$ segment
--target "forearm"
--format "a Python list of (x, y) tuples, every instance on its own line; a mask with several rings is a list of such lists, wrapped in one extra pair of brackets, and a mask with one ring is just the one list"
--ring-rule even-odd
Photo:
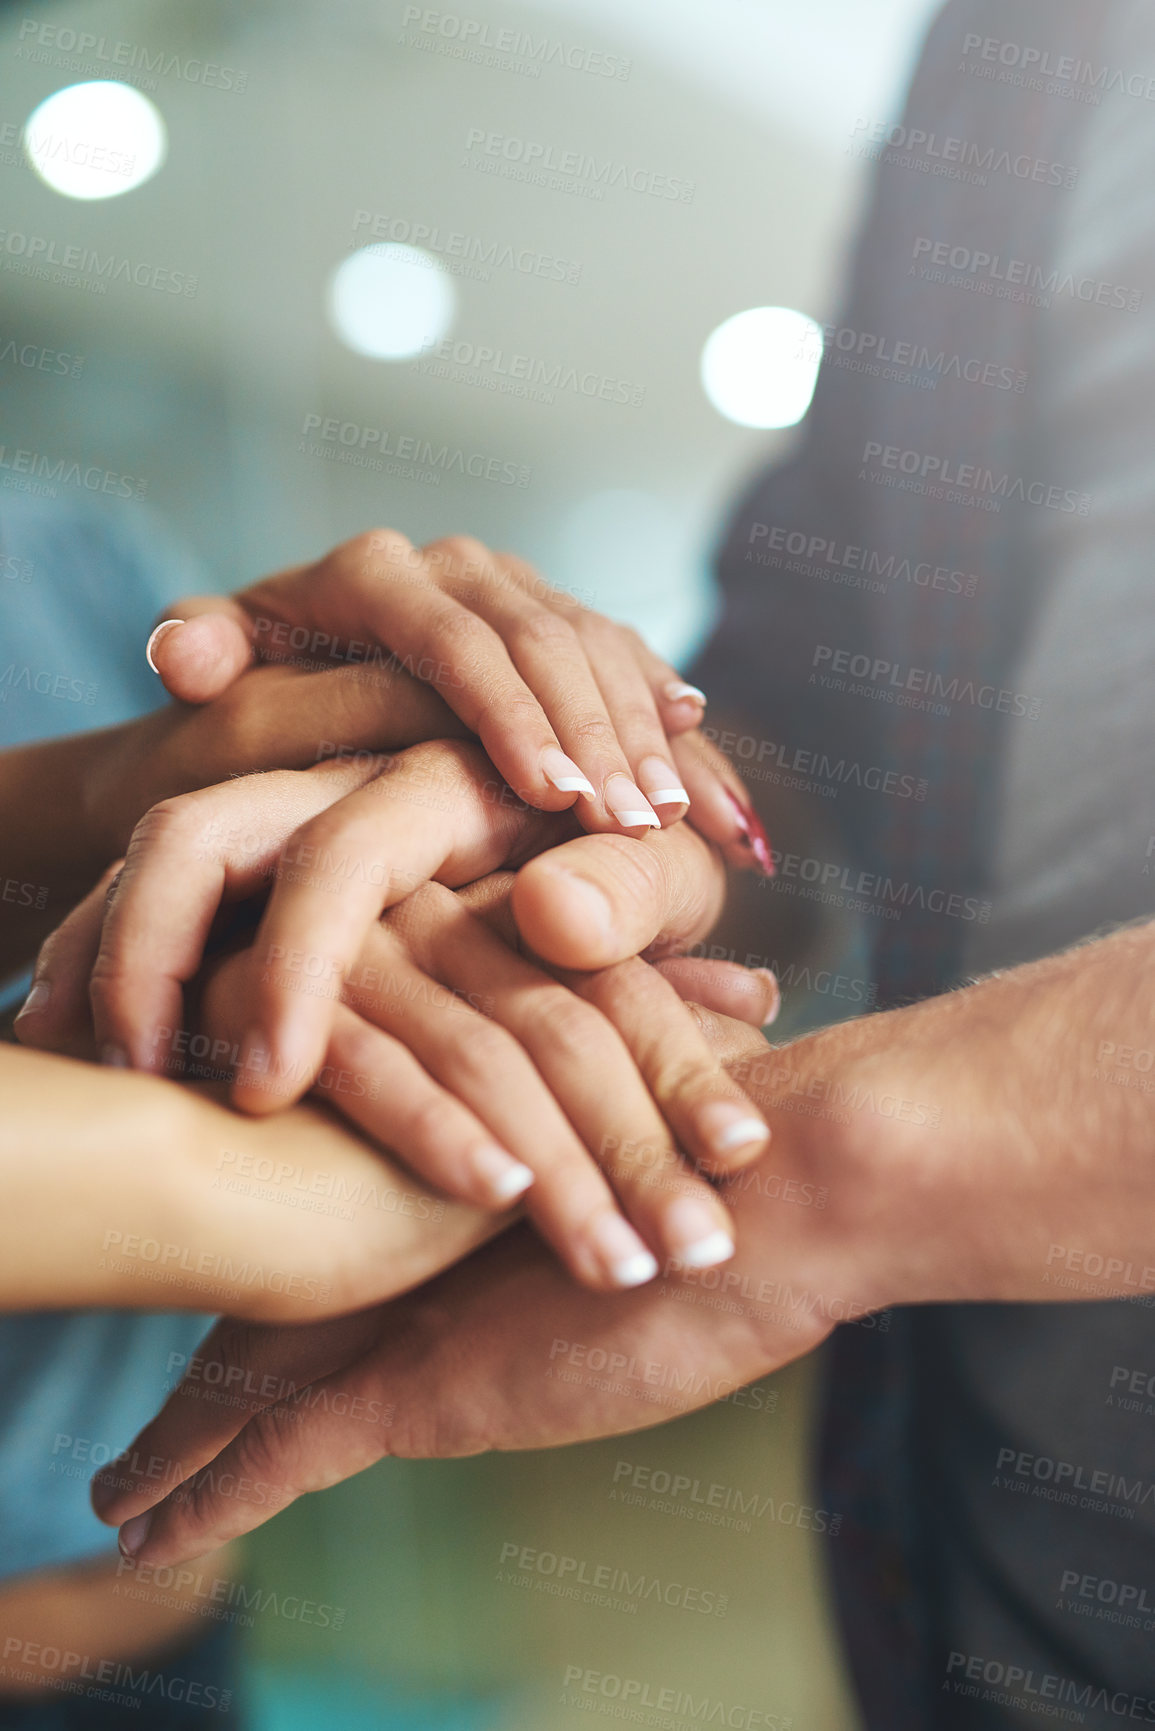
[(1155, 924), (1146, 924), (911, 1008), (849, 1023), (738, 1064), (736, 1072), (772, 1121), (776, 1142), (763, 1164), (797, 1148), (811, 1183), (829, 1192), (823, 1230), (837, 1243), (855, 1243), (852, 1259), (861, 1288), (881, 1303), (1103, 1299), (1155, 1290), (1155, 1086), (1145, 1086), (1155, 1040)]
[(90, 887), (108, 862), (108, 838), (104, 824), (96, 821), (88, 796), (89, 782), (123, 729), (109, 729), (0, 751), (0, 833), (4, 837), (0, 868), (0, 980), (32, 959), (43, 937)]
[(325, 1111), (303, 1105), (264, 1122), (241, 1117), (205, 1095), (159, 1079), (0, 1046), (0, 1082), (6, 1105), (0, 1128), (0, 1311), (93, 1306), (219, 1311), (260, 1321), (313, 1321), (382, 1300), (428, 1278), (507, 1225), (508, 1217), (441, 1200)]
[[(116, 1233), (165, 1242), (187, 1233), (194, 1190), (192, 1153), (200, 1109), (194, 1097), (175, 1087), (134, 1075), (4, 1046), (0, 1048), (0, 1082), (6, 1106), (0, 1121), (0, 1310), (16, 1310), (95, 1305), (156, 1306), (162, 1302), (151, 1283), (133, 1279), (106, 1249)], [(165, 1307), (199, 1308), (175, 1286), (163, 1299)]]

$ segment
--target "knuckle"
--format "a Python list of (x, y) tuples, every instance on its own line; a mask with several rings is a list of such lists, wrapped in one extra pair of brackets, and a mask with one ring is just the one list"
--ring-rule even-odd
[(453, 1065), (457, 1079), (464, 1085), (472, 1084), (491, 1090), (496, 1077), (509, 1071), (510, 1059), (521, 1050), (516, 1041), (502, 1029), (480, 1016), (475, 1024), (470, 1018), (468, 1037), (463, 1039), (453, 1057)]
[(415, 1143), (423, 1149), (432, 1149), (441, 1155), (449, 1149), (455, 1132), (460, 1129), (458, 1117), (448, 1096), (439, 1092), (430, 1092), (415, 1105), (409, 1118), (409, 1131)]
[(605, 1018), (595, 1009), (576, 996), (563, 990), (544, 992), (535, 1006), (535, 1028), (548, 1044), (552, 1052), (570, 1062), (585, 1063), (607, 1058), (614, 1044), (612, 1030)]
[(662, 749), (665, 750), (665, 737), (655, 707), (651, 701), (640, 697), (614, 703), (614, 720), (618, 732), (641, 736), (654, 733), (660, 738)]
[(573, 717), (567, 729), (579, 748), (584, 747), (594, 750), (618, 752), (617, 733), (608, 716), (587, 712)]
[(492, 571), (492, 558), (488, 548), (476, 538), (463, 534), (452, 534), (438, 539), (424, 546), (423, 552), (427, 563), (434, 572), (454, 578), (489, 576)]
[(415, 550), (411, 541), (402, 532), (389, 528), (375, 528), (362, 532), (343, 544), (335, 551), (334, 560), (341, 568), (350, 570), (355, 574), (375, 574), (375, 568), (384, 565), (405, 565), (410, 563)]
[(567, 619), (545, 607), (534, 607), (519, 616), (510, 628), (509, 639), (515, 647), (530, 650), (541, 650), (557, 654), (572, 652), (578, 643), (577, 633)]

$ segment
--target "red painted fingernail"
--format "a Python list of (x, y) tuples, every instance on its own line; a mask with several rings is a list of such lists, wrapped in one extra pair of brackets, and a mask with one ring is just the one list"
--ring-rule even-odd
[(732, 805), (741, 833), (743, 841), (750, 851), (757, 866), (764, 876), (772, 879), (776, 874), (770, 841), (764, 828), (755, 811), (743, 805), (730, 788), (724, 788), (725, 792)]

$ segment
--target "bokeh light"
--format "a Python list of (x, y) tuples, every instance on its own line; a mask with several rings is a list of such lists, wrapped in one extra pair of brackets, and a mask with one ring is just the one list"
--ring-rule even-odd
[(360, 248), (342, 261), (331, 277), (328, 292), (328, 316), (337, 335), (352, 351), (381, 361), (411, 358), (446, 335), (456, 312), (456, 295), (452, 279), (436, 258), (417, 247), (387, 242)]
[(822, 328), (806, 314), (784, 307), (758, 307), (735, 314), (717, 327), (706, 341), (701, 356), (701, 380), (708, 399), (720, 414), (739, 425), (761, 429), (784, 428), (797, 424), (807, 412), (813, 396), (822, 356), (823, 338)]
[(55, 191), (70, 198), (89, 201), (117, 197), (147, 182), (161, 166), (167, 153), (167, 134), (163, 118), (149, 98), (133, 87), (116, 81), (91, 81), (63, 87), (40, 103), (25, 123), (21, 140), (29, 163), (40, 178)]

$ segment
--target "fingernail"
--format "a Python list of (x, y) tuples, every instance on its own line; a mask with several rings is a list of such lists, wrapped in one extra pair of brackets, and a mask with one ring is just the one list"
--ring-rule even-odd
[(781, 1006), (781, 990), (776, 976), (770, 969), (757, 969), (752, 971), (755, 977), (764, 981), (767, 987), (770, 1006), (762, 1021), (761, 1026), (766, 1027), (772, 1024), (777, 1020)]
[(240, 1060), (235, 1069), (234, 1080), (248, 1087), (256, 1087), (267, 1085), (271, 1063), (269, 1043), (262, 1029), (251, 1029), (242, 1039)]
[(565, 793), (574, 792), (581, 793), (591, 798), (596, 797), (594, 788), (580, 770), (579, 766), (558, 749), (551, 747), (542, 752), (541, 761), (542, 772), (548, 782), (557, 790)]
[(563, 868), (557, 868), (566, 883), (569, 894), (575, 898), (582, 910), (581, 921), (582, 927), (588, 932), (594, 934), (606, 944), (611, 945), (618, 941), (611, 906), (607, 896), (598, 886), (584, 877)]
[(770, 1140), (770, 1129), (763, 1120), (750, 1114), (749, 1110), (735, 1103), (717, 1101), (708, 1103), (701, 1108), (698, 1117), (699, 1127), (714, 1154), (732, 1154), (739, 1150), (763, 1145)]
[(643, 760), (638, 767), (639, 780), (644, 786), (651, 806), (656, 807), (690, 804), (689, 794), (680, 783), (676, 773), (669, 764), (655, 756)]
[(745, 807), (728, 786), (724, 791), (732, 807), (740, 829), (742, 840), (752, 855), (755, 863), (764, 876), (772, 879), (776, 874), (770, 841), (757, 815), (752, 808)]
[(510, 1204), (531, 1186), (535, 1177), (533, 1171), (495, 1143), (475, 1149), (471, 1157), (472, 1168), (484, 1185), (492, 1201), (500, 1207)]
[(145, 653), (148, 664), (153, 672), (159, 674), (153, 655), (153, 651), (161, 635), (174, 627), (182, 625), (185, 621), (178, 619), (169, 619), (158, 624), (150, 635), (145, 647)]
[(125, 1522), (119, 1529), (118, 1543), (121, 1554), (128, 1560), (132, 1560), (146, 1541), (153, 1518), (153, 1511), (150, 1510)]
[(592, 1230), (595, 1252), (613, 1283), (621, 1289), (639, 1286), (654, 1278), (659, 1270), (658, 1262), (632, 1227), (617, 1213), (602, 1215), (595, 1223)]
[(705, 693), (698, 688), (685, 682), (675, 681), (667, 685), (664, 689), (663, 694), (668, 701), (674, 702), (686, 699), (690, 699), (704, 708), (708, 701)]
[(46, 1009), (51, 997), (51, 985), (49, 981), (44, 979), (34, 982), (28, 994), (15, 1019), (19, 1020), (26, 1015), (36, 1014)]
[(608, 779), (605, 789), (605, 803), (607, 809), (622, 828), (648, 827), (661, 828), (660, 820), (640, 790), (624, 775), (616, 774)]
[(105, 1066), (115, 1068), (126, 1068), (130, 1067), (129, 1057), (125, 1049), (117, 1043), (108, 1042), (101, 1046), (99, 1056), (100, 1063)]
[(718, 1227), (716, 1212), (706, 1201), (692, 1197), (683, 1197), (672, 1203), (666, 1212), (664, 1235), (668, 1243), (670, 1255), (687, 1267), (702, 1268), (711, 1267), (727, 1260), (734, 1254), (735, 1246), (730, 1234)]

